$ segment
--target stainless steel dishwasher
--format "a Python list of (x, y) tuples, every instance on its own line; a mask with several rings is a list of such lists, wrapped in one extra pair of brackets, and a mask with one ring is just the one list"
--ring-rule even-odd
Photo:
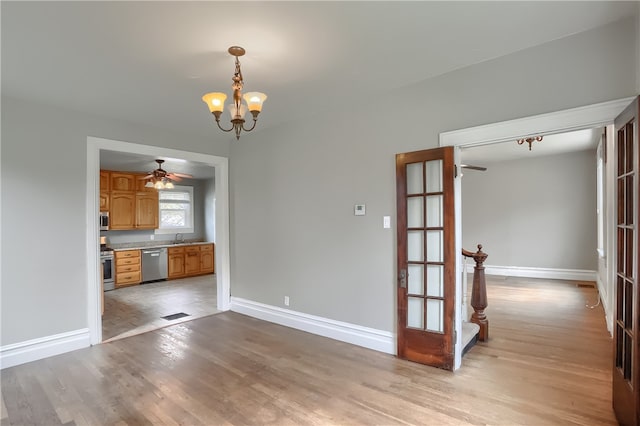
[(153, 249), (146, 249), (142, 250), (142, 282), (147, 282), (151, 281), (167, 279), (168, 275), (168, 271), (167, 248), (155, 248)]

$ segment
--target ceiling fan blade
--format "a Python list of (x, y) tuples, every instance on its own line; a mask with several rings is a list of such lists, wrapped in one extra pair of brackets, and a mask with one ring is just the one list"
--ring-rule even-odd
[(167, 178), (173, 181), (177, 181), (178, 182), (182, 180), (182, 178), (171, 173), (170, 173), (166, 175)]
[(193, 175), (184, 173), (169, 173), (169, 175), (176, 176), (184, 178), (193, 178)]
[(153, 173), (147, 175), (146, 176), (138, 177), (139, 180), (148, 179), (152, 178), (153, 177), (154, 177)]
[(488, 170), (487, 169), (486, 167), (470, 165), (461, 164), (461, 168), (465, 168), (473, 170), (484, 171)]

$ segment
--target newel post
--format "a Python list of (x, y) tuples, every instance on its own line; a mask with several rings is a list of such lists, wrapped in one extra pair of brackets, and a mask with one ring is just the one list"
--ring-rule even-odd
[(470, 321), (480, 326), (479, 337), (479, 341), (486, 341), (489, 336), (489, 323), (484, 311), (488, 305), (487, 300), (485, 274), (483, 264), (488, 255), (482, 251), (482, 245), (478, 244), (478, 251), (475, 253), (463, 250), (463, 255), (467, 257), (472, 257), (476, 263), (474, 270), (471, 304), (475, 312), (472, 315)]

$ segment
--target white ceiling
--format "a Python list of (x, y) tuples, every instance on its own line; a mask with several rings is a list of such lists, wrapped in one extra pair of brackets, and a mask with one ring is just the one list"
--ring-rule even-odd
[(220, 140), (231, 140), (231, 135), (219, 131), (200, 96), (213, 90), (229, 93), (234, 65), (226, 49), (233, 44), (243, 46), (248, 52), (241, 59), (246, 91), (264, 91), (268, 96), (257, 130), (299, 119), (339, 104), (347, 105), (360, 97), (373, 97), (447, 72), (613, 22), (636, 13), (636, 2), (591, 1), (543, 2), (437, 2), (433, 1), (273, 2), (223, 1), (201, 2), (90, 2), (1, 2), (2, 77), (1, 90), (6, 95), (126, 121)]
[(158, 159), (165, 160), (161, 167), (166, 171), (172, 173), (180, 173), (191, 174), (194, 179), (207, 179), (214, 178), (215, 174), (215, 169), (207, 164), (184, 160), (175, 158), (159, 156), (156, 157), (142, 154), (120, 152), (105, 150), (100, 150), (100, 168), (104, 170), (112, 170), (134, 172), (149, 172), (159, 168), (155, 160)]
[(491, 163), (501, 161), (506, 161), (536, 157), (562, 154), (564, 153), (591, 150), (595, 150), (603, 132), (603, 128), (595, 128), (559, 134), (543, 135), (542, 141), (534, 141), (531, 146), (531, 150), (526, 142), (521, 145), (514, 141), (465, 148), (461, 150), (461, 163), (470, 165), (481, 166), (486, 166)]

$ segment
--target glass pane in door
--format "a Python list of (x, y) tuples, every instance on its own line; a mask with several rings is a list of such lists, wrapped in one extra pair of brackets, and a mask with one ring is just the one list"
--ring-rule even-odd
[(408, 293), (416, 295), (424, 295), (424, 265), (418, 265), (412, 264), (408, 266)]
[(431, 230), (426, 232), (427, 244), (427, 262), (443, 262), (443, 231), (439, 230)]
[(413, 261), (424, 262), (424, 243), (423, 239), (424, 231), (409, 231), (407, 234), (407, 249), (408, 261)]
[(423, 323), (424, 314), (423, 307), (424, 303), (424, 299), (422, 298), (409, 297), (407, 307), (407, 326), (409, 327), (422, 329), (424, 328)]
[(407, 199), (407, 228), (419, 228), (423, 227), (423, 216), (424, 218), (423, 209), (423, 203), (424, 197), (411, 197)]
[(407, 194), (418, 194), (423, 193), (423, 163), (411, 163), (406, 166), (407, 192)]
[(430, 193), (433, 192), (442, 192), (442, 160), (434, 160), (426, 162), (426, 192)]
[(443, 293), (444, 277), (443, 273), (444, 267), (441, 265), (427, 265), (427, 296), (443, 297)]
[(442, 310), (443, 301), (439, 300), (427, 299), (427, 322), (426, 329), (431, 331), (442, 332), (443, 330), (443, 308)]
[(443, 203), (442, 205), (443, 195), (435, 195), (426, 197), (427, 222), (427, 227), (442, 227), (443, 223)]

